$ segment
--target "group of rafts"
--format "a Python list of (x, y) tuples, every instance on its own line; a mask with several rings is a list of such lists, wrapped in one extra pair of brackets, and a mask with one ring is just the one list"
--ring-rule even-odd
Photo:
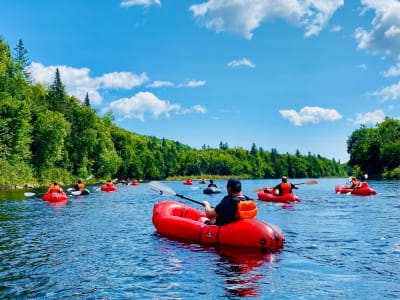
[[(66, 203), (68, 199), (68, 195), (63, 191), (59, 191), (61, 192), (47, 192), (47, 193), (43, 195), (42, 200), (51, 203), (57, 204), (61, 204)], [(117, 191), (117, 187), (110, 181), (107, 182), (107, 183), (101, 186), (100, 190), (106, 192), (113, 192)], [(77, 195), (81, 196), (90, 194), (89, 190), (85, 189), (82, 190), (75, 194), (74, 192), (78, 192), (72, 188), (67, 190), (73, 195)], [(128, 181), (127, 180), (126, 185), (131, 185), (136, 186), (140, 183), (136, 180), (133, 181)]]
[[(210, 245), (222, 245), (252, 247), (268, 249), (274, 249), (282, 247), (284, 239), (279, 229), (273, 225), (256, 219), (240, 219), (232, 223), (223, 226), (207, 225), (204, 222), (207, 218), (204, 212), (175, 201), (165, 201), (155, 204), (153, 211), (153, 223), (159, 233), (196, 243)], [(258, 199), (262, 201), (278, 202), (282, 203), (295, 202), (300, 202), (299, 196), (291, 193), (283, 195), (277, 195), (274, 188), (265, 188), (258, 189)], [(362, 196), (375, 195), (376, 191), (369, 187), (352, 188), (341, 185), (335, 187), (335, 193), (357, 195)], [(192, 181), (185, 181), (184, 185), (191, 185)], [(171, 195), (184, 197), (176, 194), (172, 191)], [(313, 185), (317, 181), (311, 181)], [(160, 191), (161, 196), (163, 191)]]

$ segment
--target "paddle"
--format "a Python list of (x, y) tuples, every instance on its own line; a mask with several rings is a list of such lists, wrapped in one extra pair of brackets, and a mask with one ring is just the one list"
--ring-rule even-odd
[(186, 197), (182, 195), (176, 193), (169, 187), (164, 184), (161, 183), (156, 181), (151, 181), (148, 186), (149, 190), (156, 194), (163, 196), (176, 196), (201, 205), (203, 206), (203, 203)]
[[(312, 184), (317, 184), (319, 183), (315, 180), (309, 180), (309, 181), (301, 183), (297, 183), (293, 185), (297, 185), (308, 184), (314, 185)], [(255, 193), (265, 189), (267, 188), (258, 188), (256, 189), (255, 189), (251, 192), (254, 192)]]

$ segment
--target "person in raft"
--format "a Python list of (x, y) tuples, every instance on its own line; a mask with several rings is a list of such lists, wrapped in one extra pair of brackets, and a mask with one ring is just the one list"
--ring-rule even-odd
[(365, 173), (363, 176), (362, 174), (360, 181), (361, 181), (356, 188), (364, 188), (368, 187), (368, 182), (367, 184), (366, 180), (368, 177), (367, 173), (366, 175)]
[(204, 179), (201, 179), (201, 182), (199, 183), (204, 184), (206, 183), (206, 179), (202, 178)]
[(109, 186), (113, 186), (114, 185), (112, 181), (111, 180), (107, 180), (106, 185)]
[(298, 189), (299, 188), (295, 185), (288, 182), (287, 183), (287, 178), (286, 176), (282, 176), (282, 182), (276, 186), (274, 188), (276, 195), (278, 190), (278, 195), (280, 196), (292, 193), (293, 188), (294, 189)]
[(352, 189), (356, 188), (360, 186), (360, 184), (357, 180), (357, 178), (353, 176), (351, 179), (351, 181), (350, 188)]
[(63, 191), (61, 187), (59, 186), (58, 182), (55, 181), (50, 187), (47, 193), (62, 193)]
[(75, 191), (83, 191), (85, 189), (85, 185), (83, 184), (81, 180), (78, 180), (76, 185), (74, 187)]
[(211, 225), (217, 225), (219, 226), (231, 223), (239, 219), (245, 219), (254, 218), (257, 213), (257, 207), (254, 201), (241, 193), (241, 182), (236, 179), (229, 179), (227, 183), (227, 191), (228, 193), (215, 208), (211, 207), (210, 203), (207, 201), (203, 201), (202, 203), (205, 208), (205, 213), (208, 218), (216, 218), (216, 221), (209, 220), (205, 220), (204, 224)]
[(217, 185), (213, 183), (215, 182), (211, 179), (209, 185), (207, 186), (208, 188), (212, 187), (216, 187), (217, 189)]
[(126, 181), (126, 185), (129, 185), (131, 181), (130, 181), (129, 177)]

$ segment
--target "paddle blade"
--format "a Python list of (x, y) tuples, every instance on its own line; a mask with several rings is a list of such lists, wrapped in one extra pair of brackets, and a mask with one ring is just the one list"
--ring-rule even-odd
[(25, 195), (23, 196), (27, 197), (31, 197), (37, 194), (32, 192), (27, 192), (23, 194)]
[(73, 188), (68, 188), (67, 191), (69, 192), (71, 192), (75, 189)]
[(319, 183), (315, 180), (309, 180), (311, 181), (307, 181), (306, 184), (317, 184)]
[(149, 183), (148, 188), (150, 191), (156, 194), (163, 196), (176, 196), (176, 193), (169, 187), (157, 181), (153, 181)]
[(71, 194), (72, 195), (76, 196), (81, 195), (81, 191), (72, 191)]
[(193, 187), (192, 185), (191, 189), (194, 190), (198, 190), (203, 188), (201, 187)]
[(266, 189), (264, 188), (257, 188), (252, 191), (254, 193), (258, 193), (260, 191)]

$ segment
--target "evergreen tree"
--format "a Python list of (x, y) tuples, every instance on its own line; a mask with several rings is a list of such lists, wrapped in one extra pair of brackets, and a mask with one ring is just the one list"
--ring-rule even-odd
[(49, 108), (50, 110), (57, 111), (63, 113), (67, 112), (67, 97), (63, 83), (62, 84), (60, 73), (58, 67), (56, 70), (55, 77), (53, 82), (50, 86), (48, 92), (47, 99), (50, 107)]
[(253, 143), (251, 149), (250, 153), (253, 155), (257, 154), (258, 151), (257, 147), (255, 143)]
[(90, 102), (88, 94), (88, 92), (85, 97), (84, 102), (87, 107), (88, 107), (92, 106), (90, 104)]
[(28, 57), (27, 54), (28, 53), (24, 46), (23, 41), (20, 39), (18, 43), (14, 49), (14, 59), (15, 61), (17, 66), (17, 70), (19, 70), (23, 75), (25, 79), (29, 82), (31, 81), (30, 76), (29, 66), (31, 65)]

